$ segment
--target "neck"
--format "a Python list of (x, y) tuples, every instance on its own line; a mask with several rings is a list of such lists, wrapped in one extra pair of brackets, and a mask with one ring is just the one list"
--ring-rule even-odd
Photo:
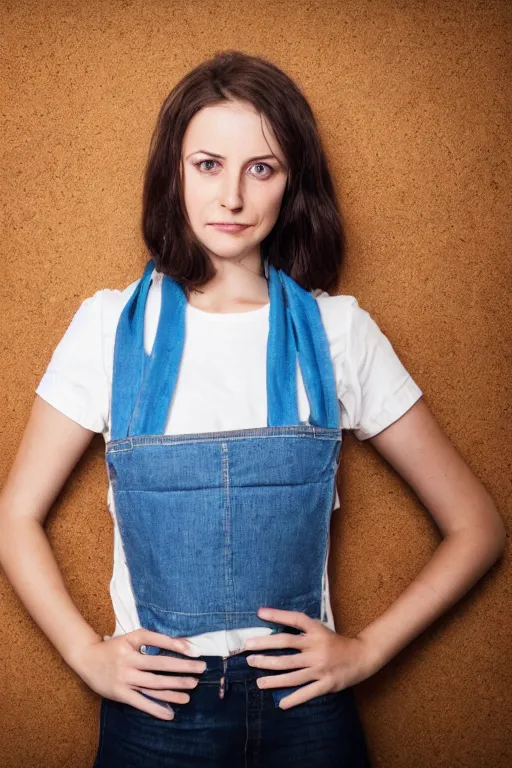
[(199, 289), (190, 291), (189, 304), (203, 311), (221, 313), (249, 311), (260, 308), (269, 302), (269, 288), (262, 261), (259, 256), (257, 261), (248, 258), (237, 262), (230, 262), (224, 259), (215, 259), (214, 264), (217, 270), (215, 277)]

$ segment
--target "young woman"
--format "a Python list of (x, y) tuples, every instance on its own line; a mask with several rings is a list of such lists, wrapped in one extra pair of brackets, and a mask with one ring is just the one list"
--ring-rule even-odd
[[(354, 685), (372, 675), (471, 587), (501, 554), (505, 529), (493, 501), (434, 420), (419, 389), (374, 321), (353, 296), (328, 294), (337, 284), (342, 252), (342, 231), (332, 182), (311, 109), (295, 83), (269, 61), (230, 50), (195, 68), (173, 89), (162, 106), (152, 140), (144, 183), (142, 230), (150, 256), (140, 277), (122, 290), (101, 289), (82, 303), (53, 355), (40, 384), (20, 448), (1, 495), (1, 561), (7, 575), (32, 616), (72, 668), (102, 699), (96, 768), (128, 766), (342, 766), (369, 766), (368, 749), (355, 704)], [(330, 516), (339, 505), (335, 482), (344, 429), (352, 429), (360, 440), (368, 439), (419, 495), (445, 536), (431, 561), (385, 613), (352, 638), (336, 633), (330, 604), (327, 571)], [(69, 596), (42, 527), (47, 511), (95, 432), (103, 433), (116, 547), (111, 592), (116, 620), (114, 635), (102, 637), (86, 623)]]

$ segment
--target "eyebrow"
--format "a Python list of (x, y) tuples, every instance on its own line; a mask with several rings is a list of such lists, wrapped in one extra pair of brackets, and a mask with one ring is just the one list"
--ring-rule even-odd
[[(189, 157), (193, 154), (199, 153), (201, 152), (212, 156), (221, 159), (226, 159), (225, 157), (219, 154), (206, 150), (202, 149), (198, 149), (190, 154)], [(268, 154), (266, 155), (248, 158), (247, 162), (251, 161), (267, 159), (273, 158), (279, 162), (278, 158), (273, 154)]]

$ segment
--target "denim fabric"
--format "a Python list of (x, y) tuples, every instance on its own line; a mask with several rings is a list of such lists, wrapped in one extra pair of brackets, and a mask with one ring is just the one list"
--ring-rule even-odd
[(186, 636), (209, 631), (270, 624), (256, 616), (260, 605), (300, 611), (320, 620), (322, 581), (330, 517), (334, 499), (338, 441), (327, 431), (315, 428), (315, 437), (303, 427), (274, 427), (255, 434), (188, 436), (135, 437), (111, 447), (108, 456), (116, 510), (142, 625), (157, 631)]
[[(163, 434), (183, 351), (186, 301), (182, 288), (164, 274), (159, 322), (151, 355), (146, 354), (143, 343), (144, 308), (154, 263), (150, 259), (141, 280), (121, 313), (115, 340), (112, 403), (112, 438), (106, 446), (106, 462), (113, 493), (116, 513), (141, 626), (174, 636), (189, 636), (222, 629), (278, 625), (257, 616), (260, 605), (298, 611), (321, 620), (322, 581), (327, 552), (330, 517), (335, 499), (335, 479), (342, 444), (334, 371), (316, 299), (283, 272), (270, 267), (270, 303), (267, 360), (268, 427), (172, 436)], [(298, 423), (296, 367), (297, 356), (310, 406), (310, 423)], [(158, 653), (158, 647), (146, 646), (146, 653)]]
[[(275, 708), (271, 688), (260, 689), (255, 681), (260, 677), (279, 674), (279, 671), (250, 667), (246, 661), (247, 652), (228, 657), (225, 669), (221, 656), (200, 656), (208, 664), (195, 689), (186, 689), (191, 698), (186, 704), (171, 704), (175, 712), (174, 719), (165, 721), (129, 705), (105, 698), (101, 700), (99, 737), (96, 759), (93, 768), (186, 768), (190, 767), (219, 768), (371, 768), (367, 746), (352, 687), (333, 693), (326, 693), (287, 709)], [(223, 698), (219, 697), (221, 676), (225, 678)], [(189, 658), (173, 651), (163, 651), (167, 655)], [(265, 654), (284, 653), (287, 649), (279, 649)]]

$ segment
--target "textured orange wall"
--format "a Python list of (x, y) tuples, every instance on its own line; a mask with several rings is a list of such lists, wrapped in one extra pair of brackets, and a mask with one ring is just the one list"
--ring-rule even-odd
[[(348, 252), (338, 292), (355, 295), (386, 333), (442, 426), (496, 501), (509, 526), (510, 510), (511, 237), (510, 196), (511, 162), (510, 42), (512, 7), (508, 1), (339, 0), (314, 3), (253, 0), (249, 5), (218, 2), (114, 0), (3, 2), (0, 6), (5, 36), (2, 51), (3, 218), (2, 298), (2, 444), (0, 478), (7, 474), (40, 379), (54, 349), (81, 301), (101, 287), (121, 288), (139, 277), (147, 257), (139, 233), (142, 174), (152, 129), (161, 103), (178, 78), (217, 50), (235, 48), (270, 57), (298, 81), (314, 109), (331, 162), (347, 232)], [(384, 768), (500, 768), (512, 765), (510, 559), (508, 551), (467, 596), (356, 691), (374, 765)], [(372, 447), (346, 433), (339, 480), (343, 511), (333, 520), (330, 571), (337, 630), (355, 634), (393, 601), (431, 555), (441, 538), (426, 509)], [(1, 764), (4, 768), (50, 768), (92, 765), (98, 731), (99, 698), (69, 669), (25, 611), (2, 574), (0, 578)], [(47, 530), (71, 594), (88, 621), (102, 634), (112, 633), (114, 625), (108, 590), (113, 554), (102, 437), (97, 435), (48, 515)]]

